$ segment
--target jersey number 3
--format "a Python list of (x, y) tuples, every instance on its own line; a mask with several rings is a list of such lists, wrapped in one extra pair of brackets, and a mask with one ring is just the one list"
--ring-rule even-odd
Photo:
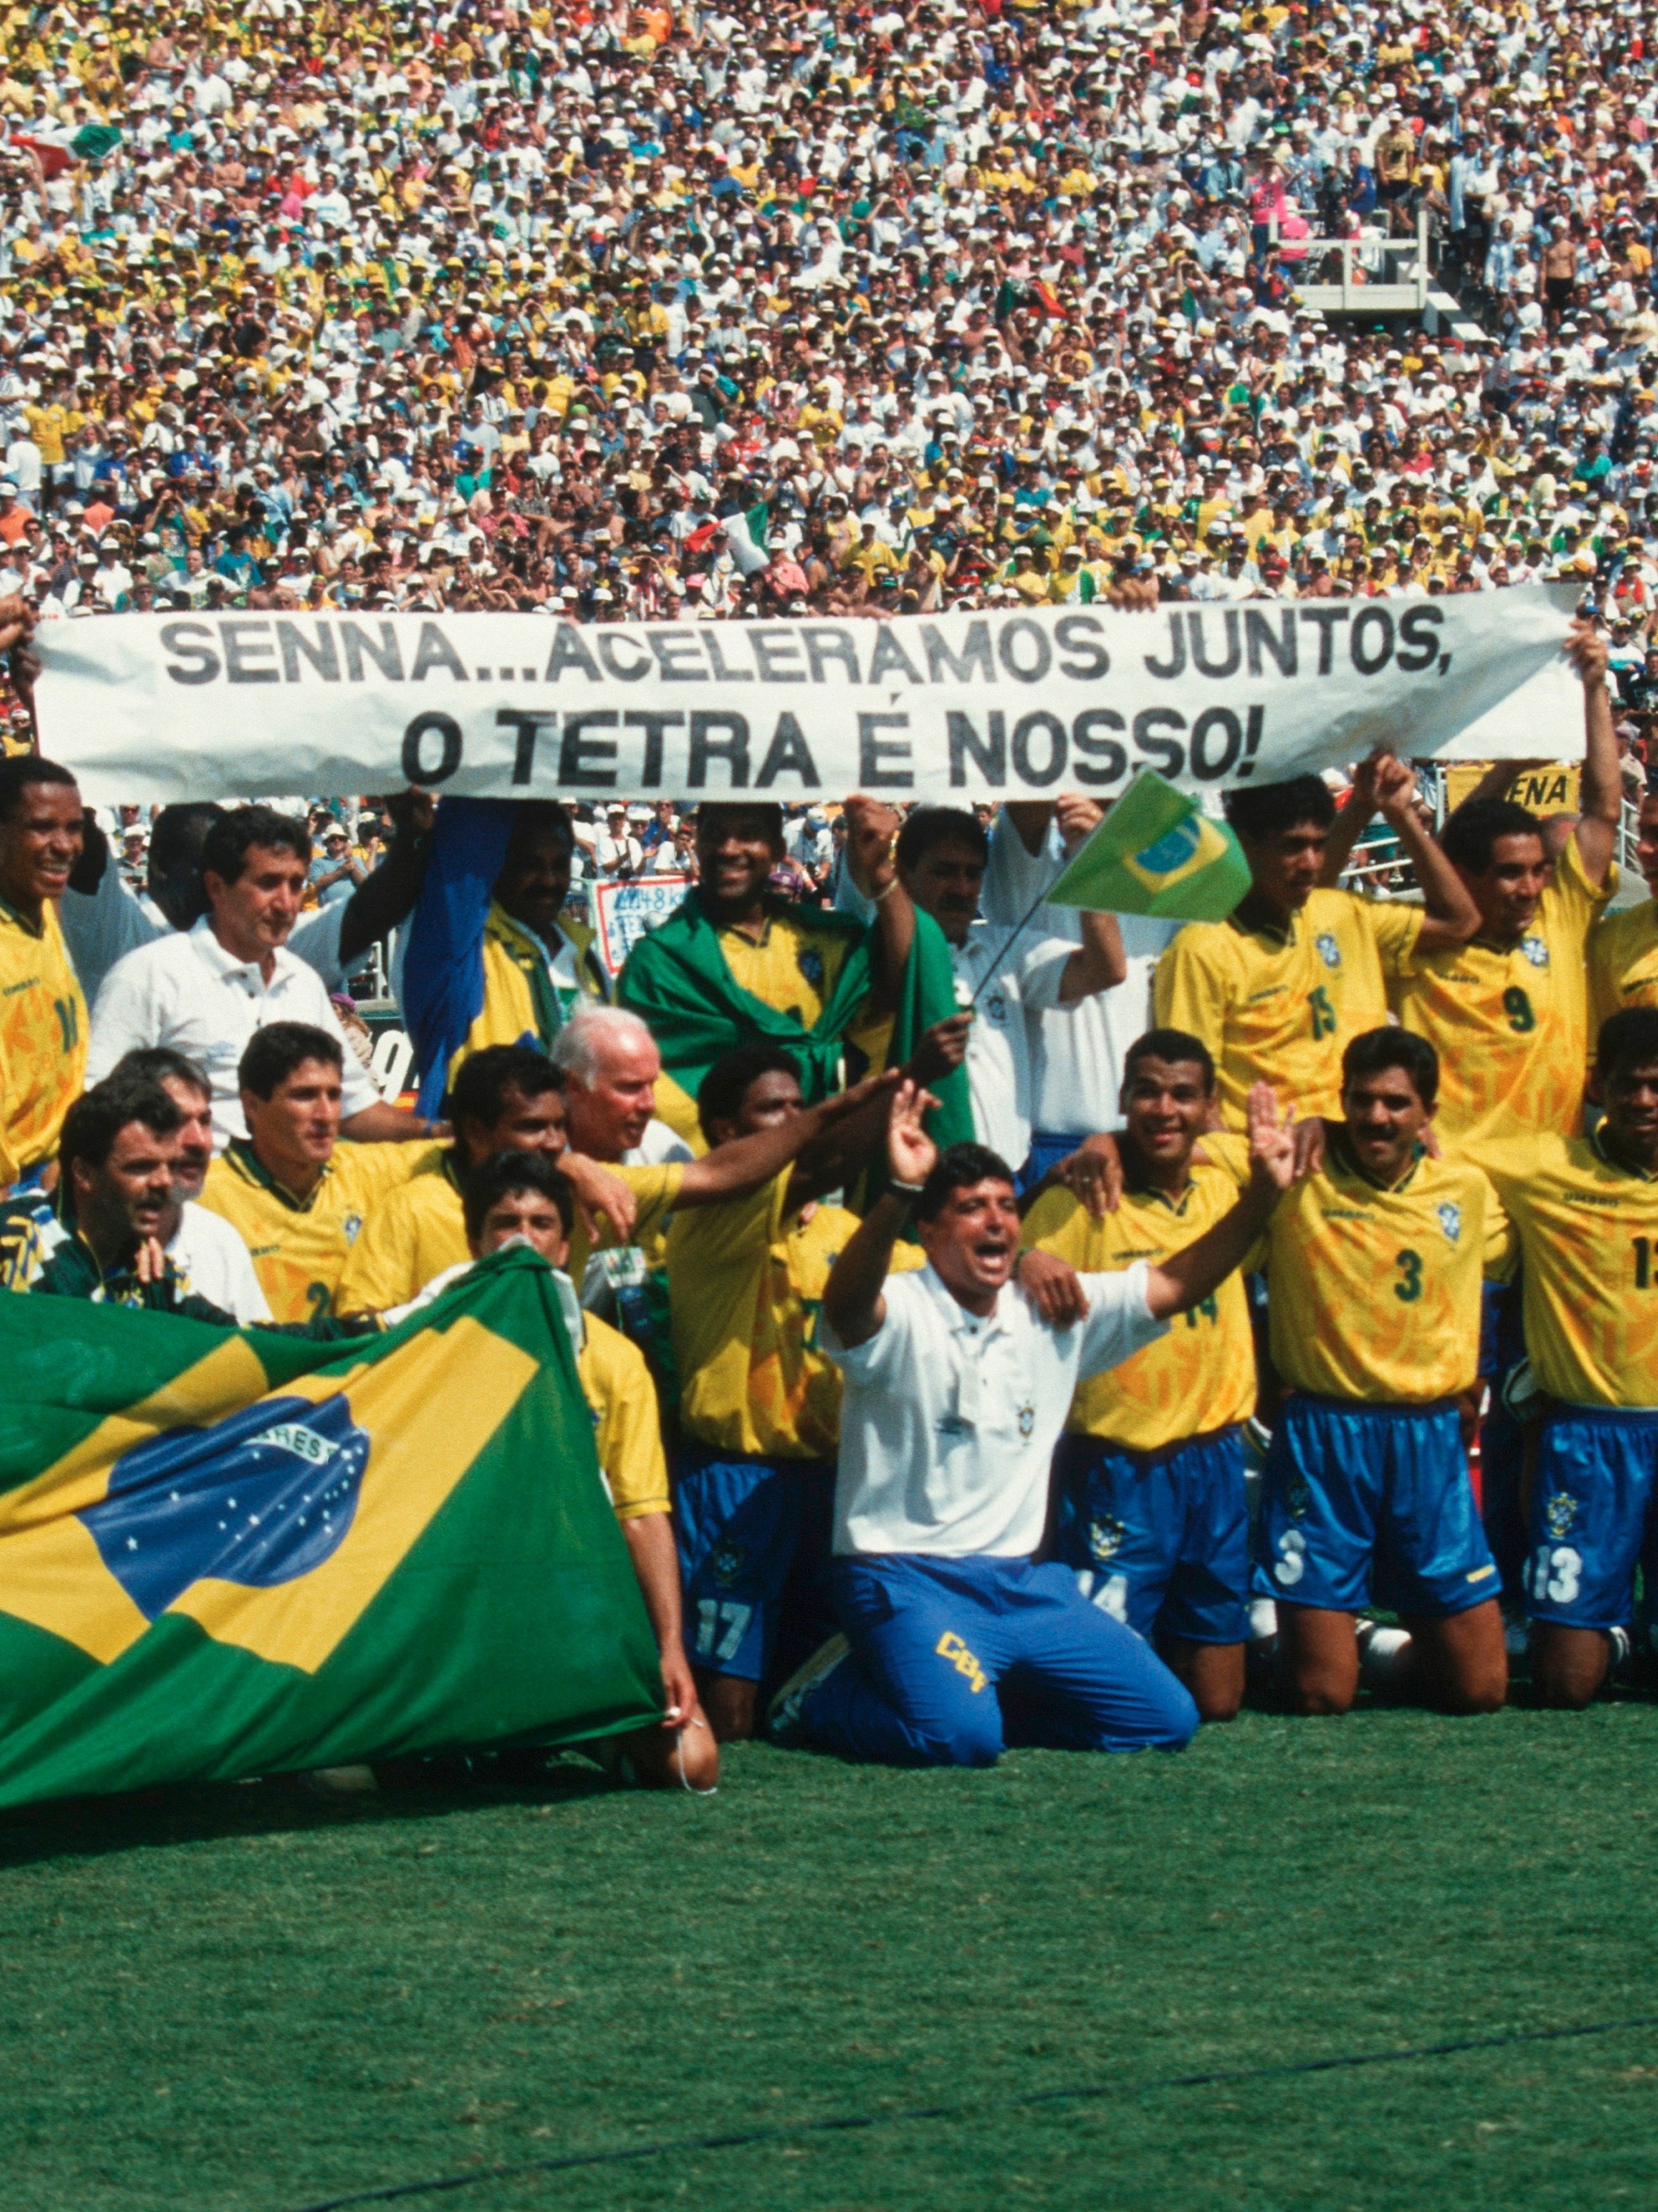
[(1414, 1302), (1421, 1297), (1423, 1291), (1423, 1261), (1419, 1253), (1411, 1249), (1404, 1249), (1397, 1255), (1396, 1263), (1401, 1278), (1394, 1286), (1395, 1297), (1405, 1303)]

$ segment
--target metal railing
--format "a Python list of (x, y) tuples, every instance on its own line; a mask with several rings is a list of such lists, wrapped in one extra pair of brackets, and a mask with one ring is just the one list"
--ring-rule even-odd
[(1295, 289), (1309, 307), (1327, 311), (1424, 313), (1427, 306), (1430, 277), (1428, 210), (1424, 206), (1418, 210), (1414, 234), (1400, 238), (1376, 234), (1352, 237), (1281, 240), (1276, 222), (1268, 227), (1272, 246)]

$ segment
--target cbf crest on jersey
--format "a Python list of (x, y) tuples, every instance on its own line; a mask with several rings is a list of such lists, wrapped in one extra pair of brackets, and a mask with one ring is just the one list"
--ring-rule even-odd
[(1455, 1244), (1460, 1240), (1462, 1224), (1461, 1209), (1456, 1202), (1446, 1201), (1439, 1204), (1436, 1209), (1437, 1218), (1442, 1232), (1448, 1242)]
[(1519, 949), (1530, 964), (1538, 969), (1547, 968), (1550, 963), (1549, 950), (1546, 940), (1539, 935), (1530, 934), (1522, 939)]
[(1333, 933), (1322, 930), (1315, 938), (1315, 948), (1326, 966), (1333, 969), (1341, 965), (1341, 954), (1339, 941)]
[(809, 944), (802, 945), (798, 955), (797, 964), (802, 977), (815, 990), (821, 991), (824, 981), (825, 969), (822, 953), (817, 946)]

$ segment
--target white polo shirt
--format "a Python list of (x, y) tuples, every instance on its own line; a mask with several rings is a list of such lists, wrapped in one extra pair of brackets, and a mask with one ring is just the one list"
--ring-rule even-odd
[(1025, 993), (1057, 1000), (1060, 978), (1076, 946), (1054, 939), (1033, 943), (1024, 937), (1014, 967), (1007, 933), (981, 921), (971, 923), (966, 943), (950, 947), (957, 1005), (975, 1007), (965, 1061), (976, 1136), (1017, 1173), (1029, 1154), (1032, 1124), (1032, 1070), (1025, 1007)]
[(1146, 1301), (1147, 1265), (1143, 1260), (1120, 1272), (1082, 1274), (1090, 1312), (1081, 1324), (1055, 1331), (1039, 1320), (1017, 1289), (1004, 1286), (992, 1316), (981, 1320), (959, 1304), (931, 1267), (887, 1278), (884, 1321), (872, 1340), (847, 1351), (823, 1319), (819, 1342), (841, 1368), (844, 1382), (835, 1500), (835, 1553), (839, 1555), (898, 1553), (943, 1557), (1029, 1556), (1042, 1539), (1052, 1456), (1079, 1381), (1113, 1367), (1168, 1331), (1169, 1323), (1151, 1316)]
[[(130, 951), (173, 933), (173, 927), (146, 894), (136, 893), (124, 882), (112, 856), (94, 893), (66, 890), (58, 909), (64, 939), (88, 1005), (94, 1003), (110, 969)], [(301, 915), (289, 937), (288, 950), (317, 969), (330, 990), (343, 990), (345, 980), (338, 951), (347, 899)]]
[(269, 983), (256, 963), (241, 963), (221, 945), (205, 917), (189, 931), (164, 936), (127, 954), (110, 970), (98, 994), (92, 1017), (87, 1082), (100, 1081), (129, 1049), (166, 1045), (184, 1053), (203, 1067), (210, 1083), (216, 1150), (247, 1133), (240, 1108), (237, 1073), (242, 1052), (257, 1030), (275, 1022), (296, 1021), (324, 1030), (341, 1045), (345, 1117), (377, 1103), (377, 1089), (346, 1042), (319, 975), (286, 947), (278, 949)]

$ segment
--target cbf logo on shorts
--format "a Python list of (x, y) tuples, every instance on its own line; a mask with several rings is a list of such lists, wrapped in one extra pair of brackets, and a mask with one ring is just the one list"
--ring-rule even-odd
[(1546, 1500), (1545, 1513), (1546, 1528), (1552, 1540), (1561, 1540), (1570, 1533), (1577, 1516), (1577, 1501), (1572, 1494), (1557, 1490)]
[(1088, 1543), (1090, 1554), (1096, 1560), (1105, 1562), (1114, 1558), (1120, 1550), (1127, 1534), (1126, 1524), (1113, 1517), (1105, 1516), (1091, 1520), (1088, 1530)]
[(740, 1577), (748, 1561), (749, 1553), (745, 1547), (726, 1541), (717, 1547), (709, 1556), (709, 1565), (715, 1580), (723, 1586), (728, 1586)]
[(107, 1495), (78, 1516), (94, 1540), (105, 1565), (146, 1618), (154, 1621), (190, 1586), (206, 1578), (262, 1589), (291, 1581), (316, 1569), (337, 1549), (351, 1527), (370, 1451), (370, 1437), (353, 1421), (343, 1395), (315, 1405), (300, 1397), (264, 1399), (185, 1441), (186, 1431), (169, 1431), (124, 1454), (111, 1471)]

